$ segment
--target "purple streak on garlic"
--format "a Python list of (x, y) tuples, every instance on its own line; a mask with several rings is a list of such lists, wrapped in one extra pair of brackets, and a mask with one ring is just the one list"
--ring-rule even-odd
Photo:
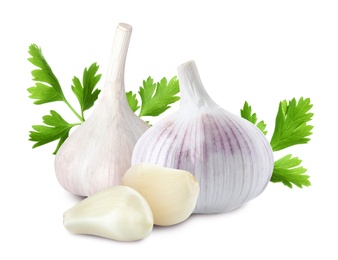
[(146, 162), (188, 171), (192, 173), (198, 181), (200, 186), (200, 193), (194, 213), (218, 213), (232, 211), (262, 193), (271, 178), (274, 163), (272, 150), (268, 141), (261, 131), (254, 125), (248, 121), (223, 109), (212, 100), (204, 88), (194, 62), (190, 61), (178, 67), (178, 77), (180, 82), (181, 96), (181, 105), (179, 111), (161, 120), (144, 133), (137, 143), (133, 151), (132, 164)]
[(55, 162), (55, 169), (57, 178), (59, 182), (65, 189), (74, 194), (84, 196), (90, 195), (113, 185), (119, 185), (123, 175), (131, 165), (131, 157), (134, 146), (139, 138), (149, 127), (146, 123), (137, 117), (130, 108), (125, 96), (124, 77), (125, 63), (130, 39), (132, 31), (132, 27), (127, 24), (119, 24), (116, 30), (105, 86), (94, 110), (88, 119), (72, 133), (60, 148), (56, 155)]

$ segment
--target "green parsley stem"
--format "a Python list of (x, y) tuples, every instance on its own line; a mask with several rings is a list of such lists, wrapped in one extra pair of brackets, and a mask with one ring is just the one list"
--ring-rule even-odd
[(66, 104), (76, 116), (81, 122), (84, 122), (85, 121), (84, 118), (80, 116), (70, 104), (65, 98), (64, 101)]
[(77, 126), (82, 124), (82, 122), (80, 122), (76, 123), (70, 124), (72, 127)]

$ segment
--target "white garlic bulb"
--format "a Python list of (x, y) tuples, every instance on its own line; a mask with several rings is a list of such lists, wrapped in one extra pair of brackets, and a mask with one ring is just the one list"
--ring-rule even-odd
[(199, 192), (199, 185), (195, 177), (188, 171), (179, 170), (146, 163), (140, 163), (133, 166), (127, 170), (122, 179), (122, 184), (131, 187), (140, 193), (147, 201), (152, 211), (154, 218), (154, 224), (164, 226), (174, 225), (184, 221), (192, 214), (196, 204)]
[(138, 139), (149, 127), (146, 123), (137, 117), (130, 108), (126, 99), (124, 80), (125, 61), (132, 31), (132, 27), (127, 24), (119, 24), (116, 30), (105, 86), (94, 110), (88, 119), (72, 133), (59, 149), (55, 158), (55, 169), (57, 178), (59, 182), (65, 189), (74, 194), (83, 196), (87, 196), (111, 186), (120, 184), (122, 176), (131, 165), (131, 157), (134, 146)]
[(181, 103), (179, 111), (161, 120), (144, 133), (137, 143), (133, 151), (132, 164), (144, 162), (156, 164), (167, 167), (185, 170), (190, 172), (197, 178), (200, 188), (200, 192), (194, 213), (218, 213), (232, 211), (262, 193), (271, 178), (274, 163), (272, 149), (267, 139), (257, 127), (248, 121), (223, 109), (212, 100), (204, 88), (194, 62), (190, 61), (178, 67), (178, 77), (180, 82), (181, 96)]
[(150, 208), (148, 204), (141, 194), (131, 188), (124, 186), (114, 186), (96, 193), (81, 201), (66, 211), (63, 217), (63, 224), (67, 230), (75, 234), (85, 234), (98, 236), (120, 241), (131, 241), (143, 239), (149, 235), (153, 228), (153, 216)]

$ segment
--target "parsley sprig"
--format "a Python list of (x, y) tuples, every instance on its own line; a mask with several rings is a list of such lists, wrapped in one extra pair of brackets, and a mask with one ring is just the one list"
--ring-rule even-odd
[[(275, 128), (270, 143), (273, 151), (279, 151), (294, 145), (305, 144), (311, 141), (309, 137), (312, 133), (313, 126), (307, 123), (312, 120), (313, 113), (308, 112), (311, 110), (312, 106), (310, 99), (301, 97), (298, 101), (294, 98), (288, 102), (289, 101), (284, 100), (280, 102), (275, 122)], [(304, 174), (308, 170), (300, 165), (302, 161), (297, 157), (293, 157), (289, 154), (274, 162), (274, 168), (271, 180), (271, 182), (280, 182), (292, 189), (292, 183), (293, 184), (301, 188), (304, 186), (310, 186), (309, 176)], [(265, 131), (266, 126), (263, 120), (257, 123), (257, 115), (252, 113), (252, 109), (246, 101), (241, 112), (241, 116), (254, 124), (266, 135), (267, 131)]]
[(31, 44), (28, 52), (31, 56), (28, 60), (39, 69), (32, 70), (33, 81), (36, 81), (35, 86), (28, 88), (28, 92), (30, 93), (30, 98), (35, 99), (34, 104), (40, 105), (47, 103), (60, 101), (65, 103), (72, 112), (78, 118), (79, 122), (72, 123), (68, 123), (60, 114), (53, 110), (50, 111), (50, 115), (46, 115), (42, 117), (44, 125), (32, 125), (33, 131), (30, 131), (29, 140), (35, 142), (33, 148), (41, 146), (54, 141), (58, 141), (57, 147), (54, 151), (55, 154), (64, 141), (67, 139), (70, 131), (73, 127), (79, 125), (85, 121), (84, 115), (84, 111), (90, 108), (94, 103), (98, 97), (100, 90), (94, 88), (102, 75), (97, 75), (97, 73), (99, 66), (94, 63), (87, 69), (86, 67), (83, 73), (83, 80), (81, 84), (80, 80), (74, 76), (72, 89), (79, 102), (81, 112), (79, 114), (66, 98), (59, 82), (45, 58), (41, 49), (35, 44)]
[[(71, 88), (79, 103), (79, 112), (69, 103), (56, 76), (47, 62), (40, 48), (35, 44), (31, 44), (28, 52), (31, 56), (28, 60), (39, 69), (32, 70), (33, 81), (36, 82), (34, 86), (29, 88), (30, 98), (35, 99), (34, 104), (40, 105), (47, 103), (60, 101), (65, 103), (79, 121), (74, 123), (68, 123), (60, 114), (53, 110), (50, 111), (50, 115), (46, 115), (42, 117), (43, 125), (32, 125), (33, 131), (30, 131), (29, 140), (35, 142), (33, 148), (41, 146), (54, 141), (59, 141), (53, 154), (56, 154), (59, 148), (68, 137), (70, 130), (74, 127), (82, 124), (85, 120), (84, 112), (92, 108), (99, 95), (101, 90), (96, 87), (101, 77), (98, 73), (99, 66), (95, 63), (83, 70), (82, 83), (78, 77), (73, 78)], [(140, 107), (137, 95), (130, 91), (125, 94), (129, 105), (135, 113), (140, 108), (139, 117), (148, 116), (158, 116), (171, 107), (169, 105), (181, 99), (176, 95), (179, 91), (179, 86), (178, 81), (175, 76), (168, 82), (165, 77), (159, 82), (155, 83), (151, 77), (148, 77), (138, 91), (141, 101)]]
[(151, 77), (149, 77), (143, 81), (143, 86), (140, 87), (138, 93), (140, 97), (141, 101), (141, 106), (138, 106), (139, 102), (135, 94), (131, 91), (126, 93), (128, 102), (131, 108), (135, 113), (140, 107), (139, 117), (148, 116), (154, 117), (158, 116), (170, 108), (170, 104), (177, 102), (180, 98), (180, 97), (176, 95), (180, 92), (178, 80), (175, 76), (168, 82), (166, 78), (162, 78), (159, 82), (155, 83)]

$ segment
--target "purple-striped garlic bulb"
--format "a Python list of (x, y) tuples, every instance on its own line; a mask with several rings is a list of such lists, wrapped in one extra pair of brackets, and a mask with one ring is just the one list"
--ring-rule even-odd
[(200, 192), (194, 213), (219, 213), (232, 211), (261, 194), (268, 184), (272, 174), (274, 162), (271, 146), (262, 132), (253, 124), (246, 120), (223, 109), (212, 100), (203, 87), (195, 62), (191, 61), (178, 66), (178, 78), (180, 82), (181, 96), (181, 105), (178, 111), (159, 121), (142, 135), (135, 146), (132, 158), (132, 164), (144, 162), (156, 164), (161, 166), (189, 171), (194, 175), (200, 185)]
[(137, 117), (129, 107), (126, 97), (124, 83), (124, 77), (125, 63), (130, 39), (132, 31), (132, 27), (127, 24), (119, 24), (116, 30), (105, 85), (100, 98), (93, 112), (87, 120), (72, 133), (62, 145), (58, 151), (55, 158), (55, 169), (57, 178), (62, 187), (74, 194), (84, 196), (88, 196), (111, 186), (121, 184), (123, 175), (131, 165), (131, 157), (134, 146), (139, 138), (149, 127), (145, 122)]

